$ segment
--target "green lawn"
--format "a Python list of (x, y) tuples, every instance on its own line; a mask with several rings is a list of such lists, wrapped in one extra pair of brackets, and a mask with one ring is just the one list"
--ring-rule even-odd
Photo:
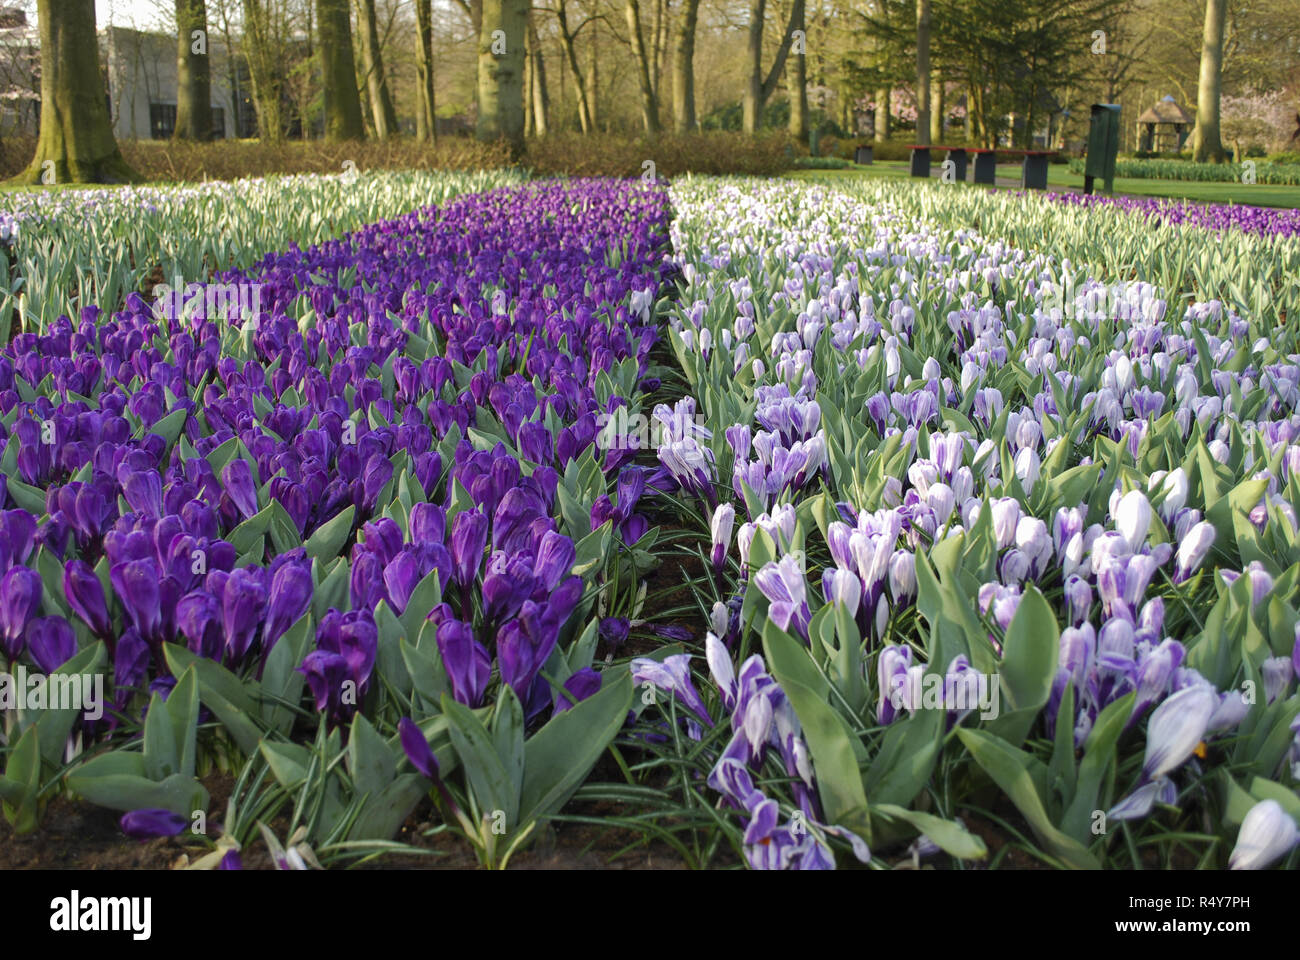
[[(1129, 178), (1116, 178), (1114, 185), (1116, 194), (1126, 194), (1184, 199), (1203, 202), (1248, 204), (1258, 206), (1300, 208), (1300, 187), (1256, 184), (1198, 182)], [(909, 177), (909, 164), (905, 161), (880, 161), (868, 166), (858, 166), (835, 170), (798, 170), (786, 175), (800, 179), (876, 177)], [(1083, 187), (1083, 175), (1070, 173), (1064, 164), (1049, 165), (1048, 187)], [(997, 171), (998, 178), (1020, 180), (1020, 164), (999, 164)], [(932, 174), (937, 178), (940, 164), (932, 163)]]

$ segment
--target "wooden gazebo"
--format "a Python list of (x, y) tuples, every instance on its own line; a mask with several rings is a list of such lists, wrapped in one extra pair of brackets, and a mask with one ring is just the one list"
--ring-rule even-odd
[(1171, 96), (1165, 96), (1162, 100), (1141, 114), (1137, 121), (1138, 150), (1150, 152), (1174, 152), (1179, 151), (1190, 134), (1195, 121)]

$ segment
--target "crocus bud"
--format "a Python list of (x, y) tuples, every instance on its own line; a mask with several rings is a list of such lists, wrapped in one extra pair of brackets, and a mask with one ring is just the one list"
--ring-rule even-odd
[(1120, 499), (1114, 511), (1115, 526), (1128, 543), (1131, 552), (1137, 552), (1145, 542), (1152, 517), (1151, 506), (1144, 493), (1138, 490), (1132, 490)]
[(1067, 578), (1064, 585), (1064, 589), (1069, 616), (1072, 623), (1076, 625), (1082, 624), (1088, 617), (1093, 599), (1093, 593), (1090, 584), (1081, 577), (1075, 575)]
[(1189, 491), (1189, 484), (1185, 471), (1179, 466), (1164, 476), (1160, 489), (1164, 490), (1165, 496), (1159, 508), (1161, 518), (1167, 523), (1185, 505)]
[(909, 602), (915, 597), (917, 588), (915, 558), (913, 553), (901, 549), (894, 552), (889, 562), (889, 582), (890, 592), (896, 604), (903, 605)]
[(903, 692), (902, 687), (906, 680), (908, 668), (911, 664), (912, 652), (910, 647), (890, 644), (880, 651), (877, 666), (879, 689), (879, 700), (877, 714), (878, 723), (883, 726), (891, 723), (902, 709)]
[[(1011, 546), (1015, 541), (1016, 528), (1021, 515), (1020, 505), (1014, 498), (1006, 497), (994, 500), (990, 505), (992, 512), (993, 529), (998, 549), (1003, 550)], [(971, 521), (967, 520), (968, 527)]]
[(721, 571), (725, 565), (726, 555), (729, 547), (735, 520), (735, 509), (730, 502), (720, 504), (714, 511), (710, 524), (712, 545), (711, 556), (712, 564), (717, 571)]
[(1293, 669), (1290, 658), (1274, 657), (1265, 660), (1261, 666), (1261, 672), (1265, 693), (1266, 703), (1271, 704), (1280, 696), (1285, 694), (1291, 682)]
[(710, 613), (710, 627), (713, 633), (719, 636), (725, 636), (728, 631), (730, 616), (727, 606), (721, 601), (716, 601), (713, 606)]
[(837, 568), (827, 568), (823, 574), (823, 593), (826, 602), (844, 606), (851, 615), (856, 615), (862, 599), (862, 585), (857, 575), (848, 570)]
[(1036, 450), (1031, 447), (1024, 447), (1014, 457), (1014, 470), (1026, 494), (1031, 494), (1039, 477), (1041, 466), (1041, 462)]
[(1181, 690), (1164, 700), (1153, 713), (1148, 724), (1146, 748), (1143, 767), (1143, 777), (1150, 780), (1161, 777), (1177, 768), (1189, 757), (1204, 737), (1211, 718), (1220, 705), (1219, 697), (1211, 686), (1196, 684)]
[(1200, 521), (1193, 526), (1179, 545), (1176, 556), (1175, 573), (1172, 581), (1180, 583), (1188, 579), (1204, 560), (1215, 540), (1216, 534), (1215, 528), (1207, 521)]
[(1300, 842), (1300, 832), (1295, 821), (1276, 800), (1268, 799), (1255, 804), (1243, 819), (1237, 842), (1230, 856), (1230, 868), (1234, 870), (1262, 869), (1285, 855)]
[(1171, 638), (1167, 638), (1143, 660), (1139, 667), (1137, 684), (1138, 694), (1133, 710), (1133, 717), (1138, 716), (1149, 705), (1162, 698), (1168, 690), (1174, 673), (1181, 663), (1185, 655), (1185, 650), (1181, 644)]

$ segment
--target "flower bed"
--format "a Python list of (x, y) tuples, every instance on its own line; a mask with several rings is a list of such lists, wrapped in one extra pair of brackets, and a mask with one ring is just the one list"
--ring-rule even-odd
[(942, 217), (923, 220), (831, 190), (787, 184), (692, 182), (674, 187), (674, 243), (688, 283), (671, 324), (673, 344), (706, 429), (680, 435), (659, 454), (665, 470), (711, 519), (716, 587), (706, 654), (711, 680), (701, 698), (683, 660), (669, 677), (654, 663), (634, 663), (634, 672), (674, 691), (711, 766), (709, 782), (745, 825), (745, 851), (752, 867), (827, 867), (837, 844), (856, 855), (915, 836), (914, 854), (982, 860), (986, 845), (961, 822), (1006, 803), (1028, 824), (1034, 856), (1061, 867), (1134, 866), (1137, 847), (1154, 849), (1158, 861), (1262, 867), (1296, 847), (1300, 761), (1296, 579), (1299, 368), (1293, 331), (1240, 315), (1216, 301), (1190, 303), (1175, 317), (1160, 290), (1141, 281), (1102, 282), (1059, 262), (1050, 239), (1039, 251), (994, 244)]
[(0, 199), (0, 333), (6, 333), (21, 320), (27, 330), (42, 329), (61, 315), (75, 316), (82, 306), (114, 307), (133, 291), (151, 294), (154, 285), (201, 282), (216, 270), (248, 268), (267, 251), (317, 244), (376, 220), (392, 217), (457, 195), (521, 181), (522, 175), (511, 171), (460, 173), (358, 173), (354, 170), (339, 176), (305, 175), (204, 183), (183, 187), (136, 187), (9, 192)]
[[(308, 249), (273, 255), (217, 282), (261, 284), (260, 309), (218, 320), (195, 314), (193, 302), (148, 304), (135, 294), (111, 317), (86, 307), (75, 326), (61, 318), (44, 333), (17, 336), (0, 362), (6, 437), (0, 463), (10, 497), (0, 593), (6, 661), (52, 674), (111, 674), (106, 713), (95, 719), (75, 708), (18, 713), (3, 781), (6, 813), (21, 832), (37, 826), (45, 788), (58, 778), (91, 803), (133, 812), (129, 833), (179, 832), (209, 799), (195, 773), (228, 754), (262, 767), (246, 781), (260, 799), (232, 806), (213, 854), (225, 858), (254, 835), (259, 812), (297, 797), (293, 822), (311, 825), (289, 845), (337, 858), (364, 841), (387, 842), (435, 780), (447, 810), (489, 863), (499, 863), (575, 789), (622, 722), (633, 694), (626, 669), (595, 672), (595, 602), (616, 610), (622, 598), (608, 577), (632, 583), (638, 556), (656, 537), (637, 508), (644, 480), (622, 450), (597, 448), (598, 414), (640, 402), (657, 333), (650, 311), (665, 273), (666, 195), (633, 181), (530, 184), (458, 198)], [(457, 802), (439, 777), (465, 764), (472, 788)], [(202, 710), (220, 725), (216, 741), (196, 737)], [(404, 746), (418, 772), (397, 772)]]
[[(413, 849), (392, 839), (426, 799), (484, 865), (503, 867), (550, 822), (625, 829), (703, 867), (738, 856), (754, 868), (999, 864), (1010, 849), (1057, 867), (1295, 866), (1300, 833), (1299, 524), (1300, 353), (1290, 316), (1295, 237), (1148, 224), (1116, 208), (913, 186), (680, 179), (671, 190), (637, 181), (537, 181), (461, 196), (306, 247), (261, 255), (202, 284), (56, 319), (1, 351), (0, 647), (9, 673), (41, 676), (42, 701), (5, 705), (4, 814), (20, 834), (35, 829), (58, 791), (119, 811), (128, 836), (184, 835), (197, 867), (233, 867), (256, 840), (286, 869)], [(234, 781), (224, 817), (197, 840), (192, 826), (211, 804), (204, 775), (220, 771)], [(77, 677), (105, 682), (99, 705), (57, 702)]]

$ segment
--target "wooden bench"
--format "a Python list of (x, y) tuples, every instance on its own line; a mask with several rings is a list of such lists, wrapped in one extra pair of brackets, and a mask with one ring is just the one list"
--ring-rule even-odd
[(909, 144), (911, 155), (910, 175), (914, 177), (929, 178), (932, 150), (943, 150), (954, 163), (954, 172), (957, 180), (964, 182), (970, 155), (975, 155), (973, 182), (993, 185), (996, 181), (996, 162), (998, 153), (1022, 155), (1022, 189), (1046, 189), (1049, 158), (1057, 155), (1057, 151), (980, 148), (957, 146)]

